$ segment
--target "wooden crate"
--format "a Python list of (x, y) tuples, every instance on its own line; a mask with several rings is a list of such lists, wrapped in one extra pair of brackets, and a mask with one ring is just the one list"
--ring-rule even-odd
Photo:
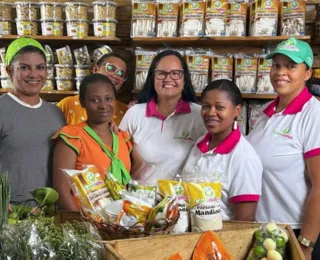
[[(105, 243), (107, 254), (106, 259), (109, 260), (164, 260), (173, 253), (179, 252), (184, 260), (189, 260), (198, 241), (201, 236), (201, 233), (187, 233), (189, 234), (177, 235), (170, 235), (131, 239), (109, 241)], [(254, 232), (258, 229), (261, 224), (256, 223), (234, 222), (225, 222), (223, 231), (217, 231), (217, 233), (232, 256), (234, 260), (244, 260), (252, 247), (254, 240), (253, 241)], [(289, 239), (287, 249), (288, 259), (293, 260), (306, 260), (295, 236), (295, 235), (290, 226), (283, 226), (289, 233)]]
[(83, 221), (81, 217), (80, 212), (72, 211), (58, 211), (56, 215), (55, 216), (55, 222), (58, 224), (73, 221), (73, 220), (81, 222)]

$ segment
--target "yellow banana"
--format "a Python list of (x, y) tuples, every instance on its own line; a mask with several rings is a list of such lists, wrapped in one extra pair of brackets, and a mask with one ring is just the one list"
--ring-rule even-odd
[(48, 187), (42, 187), (44, 188), (39, 188), (34, 190), (30, 192), (32, 196), (37, 202), (40, 206), (51, 205), (55, 203), (58, 199), (59, 198), (59, 194), (53, 189)]

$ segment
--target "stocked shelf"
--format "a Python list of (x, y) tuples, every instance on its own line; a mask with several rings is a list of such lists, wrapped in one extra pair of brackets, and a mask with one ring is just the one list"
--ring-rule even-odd
[[(196, 44), (202, 46), (224, 46), (228, 45), (234, 46), (238, 45), (263, 46), (267, 44), (276, 44), (291, 37), (292, 36), (264, 36), (254, 37), (250, 36), (238, 37), (207, 37), (155, 37), (154, 38), (148, 37), (138, 37), (132, 38), (132, 42), (136, 45), (158, 45), (164, 43), (175, 45), (184, 45), (182, 46), (194, 45)], [(298, 36), (295, 38), (309, 42), (311, 40), (311, 36)]]
[[(52, 102), (57, 102), (61, 100), (66, 97), (76, 95), (78, 94), (78, 91), (67, 91), (49, 90), (44, 90), (40, 92), (40, 94), (41, 98), (47, 101)], [(6, 93), (10, 92), (10, 89), (0, 89), (0, 95)]]
[[(91, 42), (95, 42), (99, 41), (107, 43), (116, 42), (120, 42), (121, 40), (120, 38), (114, 37), (101, 37), (89, 36), (80, 38), (69, 36), (31, 36), (29, 37), (40, 41), (65, 41), (67, 42), (72, 41)], [(9, 35), (2, 35), (1, 37), (0, 35), (0, 40), (13, 40), (18, 38), (27, 37), (29, 36)]]

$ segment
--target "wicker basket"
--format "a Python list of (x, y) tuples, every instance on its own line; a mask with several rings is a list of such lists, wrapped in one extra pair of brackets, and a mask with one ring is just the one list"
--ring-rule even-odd
[(94, 221), (90, 218), (86, 216), (82, 209), (80, 212), (83, 220), (92, 223), (98, 229), (101, 236), (104, 240), (124, 239), (142, 237), (150, 236), (155, 235), (165, 235), (170, 233), (173, 229), (179, 218), (179, 212), (177, 216), (170, 219), (166, 219), (164, 218), (153, 221), (144, 221), (138, 222), (133, 225), (129, 227), (125, 227), (118, 224), (110, 223), (98, 223)]

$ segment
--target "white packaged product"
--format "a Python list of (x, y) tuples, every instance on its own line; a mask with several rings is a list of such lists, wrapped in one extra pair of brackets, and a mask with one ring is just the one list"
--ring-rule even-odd
[(277, 36), (278, 19), (279, 1), (261, 0), (255, 0), (250, 2), (250, 15), (249, 36)]
[(4, 89), (9, 89), (13, 88), (13, 84), (12, 83), (11, 78), (7, 77), (2, 77), (2, 76), (0, 77), (1, 83), (1, 87)]
[(253, 129), (256, 122), (259, 116), (261, 115), (262, 111), (261, 112), (262, 106), (267, 102), (265, 101), (263, 102), (251, 101), (248, 106), (249, 125), (249, 129), (248, 133), (249, 135), (252, 129)]
[(99, 37), (115, 37), (116, 35), (116, 26), (118, 22), (117, 20), (113, 19), (105, 19), (95, 20), (95, 19), (91, 22), (93, 22), (94, 34), (94, 36)]
[(56, 20), (50, 19), (52, 20), (40, 20), (41, 24), (41, 27), (42, 35), (47, 36), (63, 36), (64, 23), (63, 20)]
[(306, 1), (304, 0), (280, 0), (280, 33), (281, 35), (296, 36), (304, 36), (305, 34), (305, 27), (306, 5)]
[(143, 86), (147, 77), (147, 74), (150, 66), (153, 59), (156, 55), (156, 51), (137, 49), (135, 52), (136, 60), (136, 64), (135, 83), (135, 89), (142, 89)]
[(155, 1), (147, 0), (148, 1), (142, 0), (133, 0), (132, 3), (132, 18), (131, 37), (155, 37), (156, 33), (156, 5)]
[(255, 93), (256, 91), (256, 87), (257, 65), (257, 59), (256, 57), (243, 54), (235, 54), (234, 56), (235, 70), (235, 79), (234, 81), (242, 93)]
[(14, 19), (13, 10), (13, 6), (15, 6), (11, 3), (7, 2), (1, 2), (0, 5), (0, 20), (12, 20)]
[(116, 15), (116, 9), (117, 5), (116, 2), (112, 1), (94, 1), (96, 2), (92, 2), (94, 17), (94, 19), (115, 19)]
[(242, 134), (243, 135), (245, 136), (247, 132), (246, 129), (247, 131), (247, 103), (245, 102), (243, 102), (243, 105), (240, 113), (237, 117), (237, 122), (239, 126), (240, 130)]
[(227, 79), (231, 81), (232, 81), (233, 77), (233, 56), (232, 54), (220, 55), (213, 53), (212, 52), (211, 61), (211, 81), (222, 79)]
[(47, 70), (47, 79), (50, 78), (54, 78), (54, 68), (53, 64), (46, 64)]
[(246, 36), (246, 30), (247, 10), (248, 0), (229, 0), (229, 5), (227, 17), (226, 34), (226, 36)]
[(39, 35), (39, 20), (22, 20), (16, 19), (17, 34), (21, 36), (34, 36)]
[(1, 20), (0, 23), (0, 35), (12, 35), (13, 21), (11, 20)]
[(208, 36), (225, 36), (226, 32), (226, 25), (228, 9), (228, 0), (207, 0), (206, 4), (205, 27), (205, 34)]
[(193, 36), (203, 36), (204, 34), (204, 25), (205, 5), (205, 1), (203, 0), (196, 0), (198, 1), (190, 0), (184, 0), (182, 1), (181, 12), (181, 19), (180, 32), (180, 36), (184, 37)]
[(89, 26), (89, 22), (88, 20), (84, 20), (72, 19), (74, 20), (69, 20), (65, 23), (67, 23), (67, 36), (70, 36), (80, 38), (88, 36)]
[(46, 91), (50, 90), (54, 90), (54, 79), (52, 78), (47, 78), (47, 79), (44, 86), (43, 86), (42, 90), (48, 90)]
[(41, 19), (63, 19), (63, 15), (62, 17), (64, 5), (62, 3), (54, 2), (40, 2), (40, 9)]
[(98, 48), (93, 50), (92, 57), (94, 63), (98, 62), (98, 61), (103, 55), (113, 52), (111, 48), (107, 45), (104, 45)]
[(75, 74), (77, 78), (83, 78), (88, 75), (90, 75), (90, 71), (91, 65), (74, 65), (75, 70)]
[(209, 71), (210, 57), (212, 53), (210, 50), (200, 49), (195, 49), (189, 48), (191, 49), (186, 50), (186, 60), (188, 65), (191, 78), (192, 84), (196, 92), (201, 93), (205, 86), (208, 84), (209, 80)]
[(6, 63), (0, 63), (0, 72), (1, 70), (0, 76), (3, 77), (9, 77), (9, 76), (6, 69), (7, 66)]
[(56, 82), (57, 90), (62, 91), (68, 91), (73, 90), (73, 78), (60, 78), (56, 77)]
[(271, 83), (270, 78), (270, 70), (272, 65), (272, 61), (270, 58), (269, 60), (265, 59), (266, 55), (258, 55), (258, 67), (257, 86), (257, 94), (272, 94), (274, 93), (274, 89)]
[(156, 0), (157, 2), (157, 37), (177, 37), (178, 25), (179, 10), (180, 4), (180, 0)]
[(76, 88), (79, 92), (80, 88), (80, 85), (83, 79), (84, 78), (76, 78), (78, 77), (75, 78), (76, 84)]

